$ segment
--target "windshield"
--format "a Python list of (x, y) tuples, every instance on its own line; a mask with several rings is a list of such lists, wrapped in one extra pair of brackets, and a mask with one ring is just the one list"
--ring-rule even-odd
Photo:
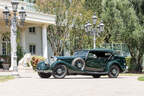
[(73, 56), (86, 56), (88, 53), (88, 51), (84, 51), (86, 50), (82, 51), (79, 51), (75, 52)]

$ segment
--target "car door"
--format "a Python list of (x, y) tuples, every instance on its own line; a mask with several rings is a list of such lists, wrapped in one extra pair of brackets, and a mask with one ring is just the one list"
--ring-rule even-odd
[(97, 53), (99, 59), (99, 63), (102, 69), (104, 70), (106, 66), (107, 62), (110, 58), (112, 55), (112, 53), (108, 52), (101, 52)]
[(98, 58), (95, 52), (89, 52), (87, 57), (85, 70), (90, 71), (103, 71), (103, 68), (101, 64), (101, 59)]

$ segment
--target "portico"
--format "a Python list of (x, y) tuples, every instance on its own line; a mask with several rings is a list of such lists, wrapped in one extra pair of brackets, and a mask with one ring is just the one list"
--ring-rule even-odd
[[(43, 13), (31, 10), (29, 10), (26, 8), (28, 3), (24, 2), (20, 2), (19, 6), (19, 10), (21, 6), (24, 6), (25, 9), (27, 14), (24, 26), (18, 26), (18, 31), (20, 35), (20, 39), (19, 41), (24, 53), (30, 53), (34, 55), (45, 56), (43, 57), (48, 58), (49, 55), (48, 51), (50, 47), (49, 46), (47, 38), (47, 29), (48, 25), (53, 24), (55, 24), (55, 15), (43, 14)], [(0, 0), (0, 18), (1, 22), (0, 27), (0, 38), (2, 38), (4, 32), (5, 33), (10, 33), (10, 31), (10, 27), (5, 25), (5, 23), (3, 19), (3, 15), (2, 13), (4, 9), (4, 5), (5, 6), (7, 5), (10, 9), (11, 11), (11, 3), (10, 5), (11, 0)], [(0, 55), (6, 55), (10, 56), (10, 52), (8, 52), (7, 47), (8, 44), (7, 44), (4, 49), (5, 49), (6, 52), (3, 52), (4, 50), (2, 50), (2, 46), (0, 46)], [(0, 40), (0, 45), (2, 45), (2, 40)], [(10, 38), (10, 34), (9, 35), (8, 37)], [(4, 53), (6, 54), (3, 54)]]

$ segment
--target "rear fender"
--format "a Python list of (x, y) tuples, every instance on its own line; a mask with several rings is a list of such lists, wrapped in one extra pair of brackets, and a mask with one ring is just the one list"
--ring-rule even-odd
[(120, 69), (122, 72), (123, 69), (119, 62), (115, 60), (113, 61), (108, 62), (106, 68), (105, 67), (105, 72), (109, 72), (111, 66), (113, 65), (117, 65)]

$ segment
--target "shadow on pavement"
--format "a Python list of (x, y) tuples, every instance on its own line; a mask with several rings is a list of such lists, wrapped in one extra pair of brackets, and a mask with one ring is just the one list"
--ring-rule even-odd
[(97, 80), (98, 78), (98, 80), (103, 79), (112, 80), (110, 79), (115, 79), (115, 80), (127, 78), (129, 77), (121, 76), (117, 78), (110, 78), (105, 76), (100, 78), (86, 77), (84, 76), (83, 78), (82, 76), (78, 77), (77, 76), (75, 77), (67, 77), (69, 76), (66, 77), (62, 79), (56, 79), (52, 77), (50, 78), (36, 78), (38, 79), (42, 79), (47, 80), (47, 79), (51, 80), (49, 79), (54, 80), (60, 80), (73, 79), (78, 80), (76, 79), (89, 80), (95, 80), (93, 79)]

